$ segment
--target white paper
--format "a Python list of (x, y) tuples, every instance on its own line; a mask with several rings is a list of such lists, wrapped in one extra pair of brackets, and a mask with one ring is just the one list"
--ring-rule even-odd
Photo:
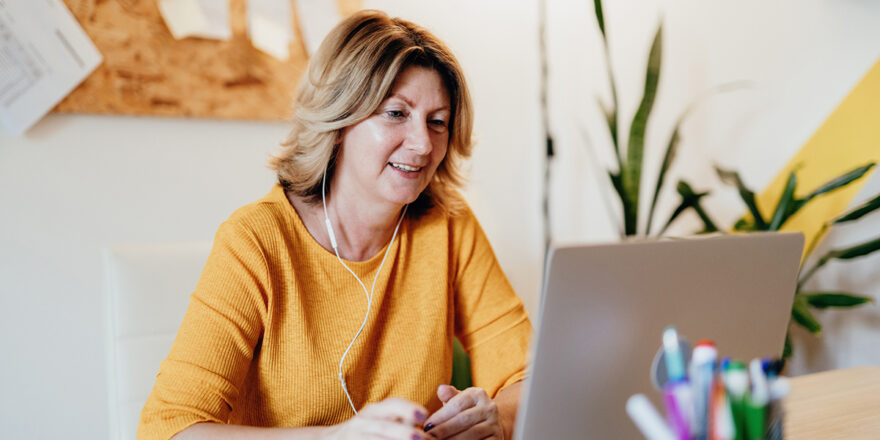
[(232, 36), (230, 21), (229, 0), (160, 0), (158, 6), (162, 17), (175, 39), (182, 39), (188, 37), (196, 37), (220, 40), (229, 40)]
[(0, 76), (0, 121), (11, 134), (21, 134), (45, 115), (99, 65), (102, 59), (97, 49), (61, 0), (0, 0)]
[(323, 40), (333, 27), (337, 25), (342, 18), (336, 1), (326, 0), (296, 0), (296, 8), (299, 25), (305, 44), (307, 50), (310, 55), (315, 53)]
[(254, 47), (282, 61), (289, 59), (290, 53), (289, 48), (294, 36), (293, 32), (292, 13), (290, 0), (249, 0), (247, 4), (248, 20), (248, 33)]

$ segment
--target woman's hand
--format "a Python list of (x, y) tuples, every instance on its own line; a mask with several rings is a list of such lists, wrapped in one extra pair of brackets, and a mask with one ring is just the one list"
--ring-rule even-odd
[(456, 440), (485, 439), (504, 439), (501, 422), (497, 405), (482, 388), (473, 387), (460, 391), (449, 385), (440, 385), (437, 393), (444, 406), (432, 415), (425, 423), (425, 430), (433, 437), (441, 439), (451, 438)]
[(425, 408), (417, 404), (404, 399), (396, 398), (389, 398), (377, 403), (371, 404), (362, 409), (356, 416), (339, 425), (329, 437), (334, 440), (365, 439), (400, 440), (426, 440), (431, 438), (420, 428), (428, 415)]

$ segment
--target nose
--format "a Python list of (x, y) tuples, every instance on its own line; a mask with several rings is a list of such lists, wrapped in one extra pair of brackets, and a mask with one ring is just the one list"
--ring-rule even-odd
[(406, 144), (406, 148), (420, 155), (428, 155), (432, 150), (432, 146), (430, 133), (430, 129), (427, 122), (414, 118), (410, 121), (407, 133)]

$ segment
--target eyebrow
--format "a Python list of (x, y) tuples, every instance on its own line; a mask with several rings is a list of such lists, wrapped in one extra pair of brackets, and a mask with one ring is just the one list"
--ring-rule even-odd
[[(403, 95), (396, 93), (392, 93), (388, 98), (388, 99), (392, 98), (396, 98), (401, 100), (411, 107), (415, 107), (414, 103)], [(434, 112), (442, 110), (450, 111), (451, 110), (449, 105), (444, 105), (444, 106), (431, 110), (431, 112)]]

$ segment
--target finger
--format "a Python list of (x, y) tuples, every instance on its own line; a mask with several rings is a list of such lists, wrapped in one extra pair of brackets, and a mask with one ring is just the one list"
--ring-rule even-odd
[(380, 402), (374, 403), (369, 405), (360, 411), (358, 415), (367, 418), (394, 421), (411, 426), (421, 425), (426, 419), (428, 412), (424, 407), (413, 402), (399, 398), (389, 398)]
[(437, 438), (444, 439), (467, 432), (480, 424), (487, 421), (488, 414), (485, 407), (472, 407), (455, 415), (455, 416), (444, 422), (436, 424), (428, 433)]
[[(430, 425), (438, 425), (448, 420), (457, 414), (480, 403), (489, 403), (491, 400), (482, 388), (472, 387), (459, 392), (445, 403), (443, 407), (429, 417), (425, 424), (426, 428)], [(438, 395), (440, 391), (438, 388)]]
[(426, 428), (430, 425), (438, 425), (445, 422), (461, 412), (476, 405), (477, 401), (472, 393), (465, 392), (461, 392), (445, 403), (443, 407), (431, 415), (426, 422)]
[(439, 385), (437, 392), (438, 397), (444, 404), (456, 395), (461, 392), (454, 387), (449, 385)]
[(365, 421), (361, 431), (363, 435), (368, 435), (379, 439), (388, 440), (427, 440), (431, 438), (420, 429), (412, 426), (385, 420), (369, 420)]
[(448, 438), (447, 440), (476, 440), (502, 438), (500, 427), (489, 422), (485, 421), (476, 425), (465, 431)]

